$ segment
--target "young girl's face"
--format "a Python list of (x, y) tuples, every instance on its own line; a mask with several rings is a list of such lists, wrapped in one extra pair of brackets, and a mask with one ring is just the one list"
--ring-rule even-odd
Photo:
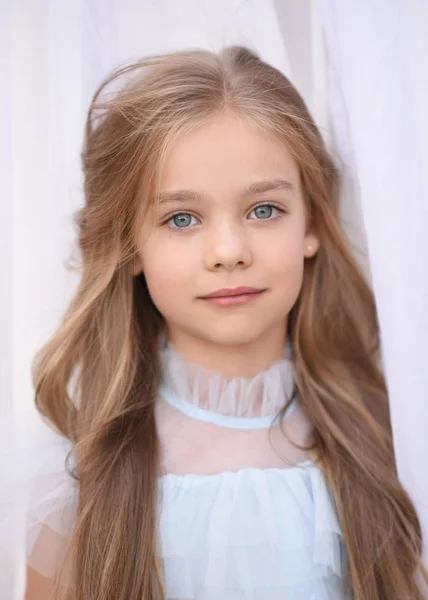
[[(262, 340), (283, 347), (288, 314), (296, 301), (301, 287), (305, 257), (315, 254), (318, 244), (316, 236), (306, 231), (305, 209), (300, 185), (298, 168), (287, 147), (275, 138), (263, 132), (249, 121), (230, 113), (222, 113), (197, 129), (182, 136), (171, 148), (161, 173), (161, 194), (138, 238), (139, 257), (134, 272), (143, 270), (153, 302), (166, 320), (169, 335), (178, 348), (208, 342), (220, 345), (242, 345)], [(256, 293), (230, 298), (239, 287), (252, 288)], [(207, 299), (213, 292), (230, 297), (226, 298)]]

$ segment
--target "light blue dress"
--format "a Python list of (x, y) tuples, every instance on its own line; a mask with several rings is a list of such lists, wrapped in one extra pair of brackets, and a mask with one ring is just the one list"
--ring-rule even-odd
[[(293, 386), (290, 361), (286, 358), (251, 379), (225, 379), (222, 375), (185, 362), (170, 345), (162, 350), (163, 382), (155, 408), (161, 451), (161, 475), (159, 479), (158, 532), (157, 550), (163, 571), (167, 600), (347, 600), (352, 597), (346, 585), (347, 555), (333, 500), (321, 470), (288, 441), (284, 432), (295, 441), (303, 443), (310, 428), (297, 401), (291, 402), (283, 420), (283, 432), (273, 419), (289, 397)], [(11, 545), (22, 541), (26, 549), (25, 562), (45, 577), (54, 578), (73, 532), (79, 490), (64, 468), (65, 457), (70, 449), (70, 442), (48, 428), (32, 410), (11, 425), (2, 427), (0, 477), (0, 563), (5, 550), (13, 554)], [(2, 579), (2, 591), (7, 590), (8, 583)], [(70, 571), (68, 585), (73, 588), (73, 579)]]
[[(283, 404), (292, 387), (290, 365), (285, 359), (254, 378), (227, 381), (220, 375), (184, 362), (170, 346), (163, 355), (164, 375), (158, 419), (161, 442), (164, 438), (165, 470), (172, 471), (160, 478), (160, 548), (168, 598), (208, 600), (344, 600), (352, 597), (345, 584), (347, 555), (333, 500), (323, 475), (311, 460), (298, 460), (298, 455), (285, 466), (283, 458), (279, 459), (268, 440), (269, 427), (273, 422), (272, 414)], [(297, 440), (303, 442), (303, 418), (297, 402), (292, 402), (283, 419), (298, 431)], [(285, 442), (282, 446), (276, 442), (277, 451), (292, 457), (293, 447)], [(264, 398), (255, 411), (253, 400), (261, 394)], [(173, 431), (184, 433), (175, 441)]]

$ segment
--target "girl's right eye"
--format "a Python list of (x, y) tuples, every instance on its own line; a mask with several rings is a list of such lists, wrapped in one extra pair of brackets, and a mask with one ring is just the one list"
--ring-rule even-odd
[(198, 224), (191, 220), (197, 221), (196, 217), (188, 213), (180, 212), (182, 213), (177, 213), (172, 216), (166, 223), (172, 230), (186, 229), (193, 225)]

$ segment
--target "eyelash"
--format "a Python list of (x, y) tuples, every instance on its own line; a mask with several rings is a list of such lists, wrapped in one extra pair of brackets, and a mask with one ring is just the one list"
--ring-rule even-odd
[[(267, 219), (253, 219), (251, 220), (268, 221), (272, 221), (283, 216), (286, 212), (286, 210), (275, 205), (271, 203), (261, 203), (254, 207), (250, 212), (250, 214), (258, 208), (266, 206), (272, 208), (277, 211), (278, 214)], [(193, 217), (191, 213), (183, 211), (174, 212), (164, 224), (168, 226), (172, 231), (184, 231), (188, 230), (192, 226), (184, 227), (178, 227), (171, 224), (173, 218), (179, 215), (189, 215)]]

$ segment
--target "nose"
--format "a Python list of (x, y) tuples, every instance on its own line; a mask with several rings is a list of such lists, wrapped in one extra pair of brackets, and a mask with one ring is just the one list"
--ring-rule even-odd
[(252, 252), (250, 246), (250, 241), (243, 227), (235, 226), (229, 223), (223, 223), (213, 228), (206, 234), (205, 257), (205, 267), (210, 270), (217, 270), (224, 269), (230, 271), (237, 267), (242, 268), (247, 268), (252, 262)]

